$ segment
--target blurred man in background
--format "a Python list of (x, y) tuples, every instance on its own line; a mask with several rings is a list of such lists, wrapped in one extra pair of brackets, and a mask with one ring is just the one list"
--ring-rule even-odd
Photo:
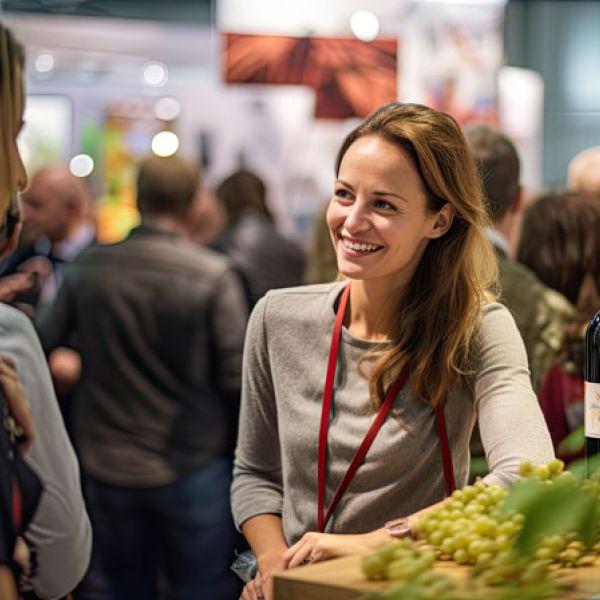
[(143, 223), (119, 244), (91, 246), (70, 265), (54, 303), (40, 317), (38, 327), (44, 348), (48, 354), (76, 332), (79, 336), (83, 375), (76, 392), (74, 430), (83, 469), (87, 479), (88, 500), (100, 553), (100, 561), (111, 588), (111, 600), (158, 597), (160, 591), (167, 597), (182, 600), (205, 598), (221, 600), (231, 558), (233, 529), (228, 502), (232, 451), (240, 392), (242, 348), (247, 314), (242, 288), (227, 259), (191, 243), (186, 237), (186, 218), (200, 180), (197, 168), (177, 156), (144, 160), (138, 175), (137, 200)]
[(520, 183), (520, 161), (515, 147), (505, 135), (486, 125), (473, 125), (466, 128), (465, 134), (473, 152), (482, 179), (486, 205), (493, 226), (487, 231), (499, 259), (500, 299), (510, 310), (522, 335), (528, 356), (533, 388), (537, 393), (544, 375), (549, 369), (561, 350), (565, 331), (565, 324), (574, 317), (574, 307), (560, 294), (546, 286), (528, 269), (511, 258), (507, 241), (511, 236), (516, 223), (523, 209), (523, 193)]
[(267, 192), (265, 184), (256, 174), (242, 169), (234, 173), (221, 182), (214, 194), (226, 213), (227, 224), (217, 239), (211, 243), (211, 248), (226, 254), (230, 257), (244, 284), (250, 309), (270, 289), (301, 285), (306, 261), (304, 253), (301, 248), (281, 235), (276, 229), (273, 216), (267, 205), (266, 198)]
[(25, 293), (17, 296), (14, 301), (19, 307), (32, 316), (38, 308), (49, 304), (53, 299), (64, 275), (65, 265), (75, 259), (80, 252), (95, 240), (95, 229), (89, 218), (91, 198), (85, 182), (71, 174), (67, 166), (53, 166), (41, 169), (32, 178), (28, 189), (22, 196), (24, 222), (19, 249), (6, 261), (1, 275), (24, 273), (35, 274), (34, 286)]
[(568, 168), (568, 179), (567, 183), (568, 187), (579, 192), (592, 197), (600, 201), (600, 146), (596, 146), (585, 150), (576, 155), (570, 162)]

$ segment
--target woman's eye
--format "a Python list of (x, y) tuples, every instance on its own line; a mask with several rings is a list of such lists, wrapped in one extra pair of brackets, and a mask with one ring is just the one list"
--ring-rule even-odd
[(376, 199), (374, 203), (375, 208), (386, 210), (396, 210), (395, 206), (389, 202), (385, 200), (380, 199)]
[(347, 200), (351, 199), (351, 193), (344, 189), (339, 188), (341, 189), (336, 189), (334, 193), (336, 197), (342, 199)]

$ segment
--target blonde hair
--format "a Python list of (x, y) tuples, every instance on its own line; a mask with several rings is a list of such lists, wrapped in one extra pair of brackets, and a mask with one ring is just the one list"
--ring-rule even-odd
[(16, 113), (20, 106), (23, 92), (22, 83), (22, 73), (24, 66), (24, 54), (22, 46), (17, 42), (11, 32), (0, 21), (0, 171), (0, 190), (2, 194), (0, 198), (0, 214), (3, 215), (8, 204), (10, 191), (15, 188), (12, 178), (11, 151), (12, 137), (14, 133), (14, 125), (18, 115)]
[(450, 116), (421, 105), (392, 102), (380, 107), (346, 137), (339, 151), (336, 163), (336, 174), (347, 150), (358, 138), (368, 135), (376, 135), (409, 152), (426, 188), (429, 211), (438, 211), (447, 201), (456, 211), (451, 227), (442, 237), (429, 242), (414, 275), (397, 306), (392, 326), (392, 346), (378, 355), (369, 370), (369, 385), (374, 404), (379, 405), (385, 396), (386, 389), (407, 363), (410, 367), (412, 386), (418, 396), (433, 406), (443, 401), (452, 383), (470, 371), (471, 341), (480, 321), (483, 306), (491, 299), (490, 289), (496, 280), (496, 257), (484, 230), (488, 224), (479, 175), (467, 143), (457, 122)]

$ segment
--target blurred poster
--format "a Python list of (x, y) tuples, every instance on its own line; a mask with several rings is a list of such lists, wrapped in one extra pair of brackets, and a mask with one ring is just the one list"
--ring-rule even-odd
[(26, 169), (30, 176), (45, 166), (66, 163), (70, 157), (73, 131), (73, 110), (71, 101), (67, 96), (57, 95), (29, 95), (27, 99), (24, 117), (24, 126), (18, 141), (19, 147), (23, 157)]
[(498, 125), (497, 94), (497, 73), (503, 61), (503, 5), (495, 4), (469, 7), (449, 5), (445, 6), (424, 3), (413, 17), (415, 27), (407, 33), (405, 60), (401, 66), (401, 99), (420, 102), (452, 115), (462, 124), (474, 122)]
[(368, 43), (352, 38), (299, 37), (287, 36), (235, 34), (229, 33), (224, 35), (224, 78), (227, 83), (286, 85), (303, 85), (313, 88), (316, 94), (315, 117), (321, 119), (344, 119), (354, 117), (363, 118), (383, 103), (397, 99), (397, 73), (398, 41), (394, 39), (379, 39)]
[(131, 229), (139, 224), (140, 217), (136, 207), (135, 182), (138, 160), (150, 153), (152, 138), (163, 126), (154, 114), (154, 101), (143, 99), (128, 99), (108, 105), (106, 119), (102, 133), (104, 152), (104, 179), (106, 186), (106, 194), (100, 201), (96, 215), (98, 238), (104, 242), (114, 242), (123, 239)]

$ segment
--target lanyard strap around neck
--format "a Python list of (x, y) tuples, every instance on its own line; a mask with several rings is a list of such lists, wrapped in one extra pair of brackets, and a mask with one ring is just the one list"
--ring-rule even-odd
[[(396, 396), (409, 377), (409, 370), (406, 366), (392, 385), (370, 428), (366, 434), (343, 478), (337, 489), (326, 513), (324, 515), (325, 492), (325, 477), (327, 453), (327, 439), (336, 367), (343, 322), (351, 285), (347, 285), (342, 293), (336, 314), (331, 342), (324, 389), (319, 437), (318, 458), (318, 531), (323, 533), (331, 516), (367, 453), (386, 418)], [(451, 458), (442, 405), (435, 408), (436, 422), (441, 445), (446, 487), (446, 494), (450, 495), (454, 489), (454, 478)]]

